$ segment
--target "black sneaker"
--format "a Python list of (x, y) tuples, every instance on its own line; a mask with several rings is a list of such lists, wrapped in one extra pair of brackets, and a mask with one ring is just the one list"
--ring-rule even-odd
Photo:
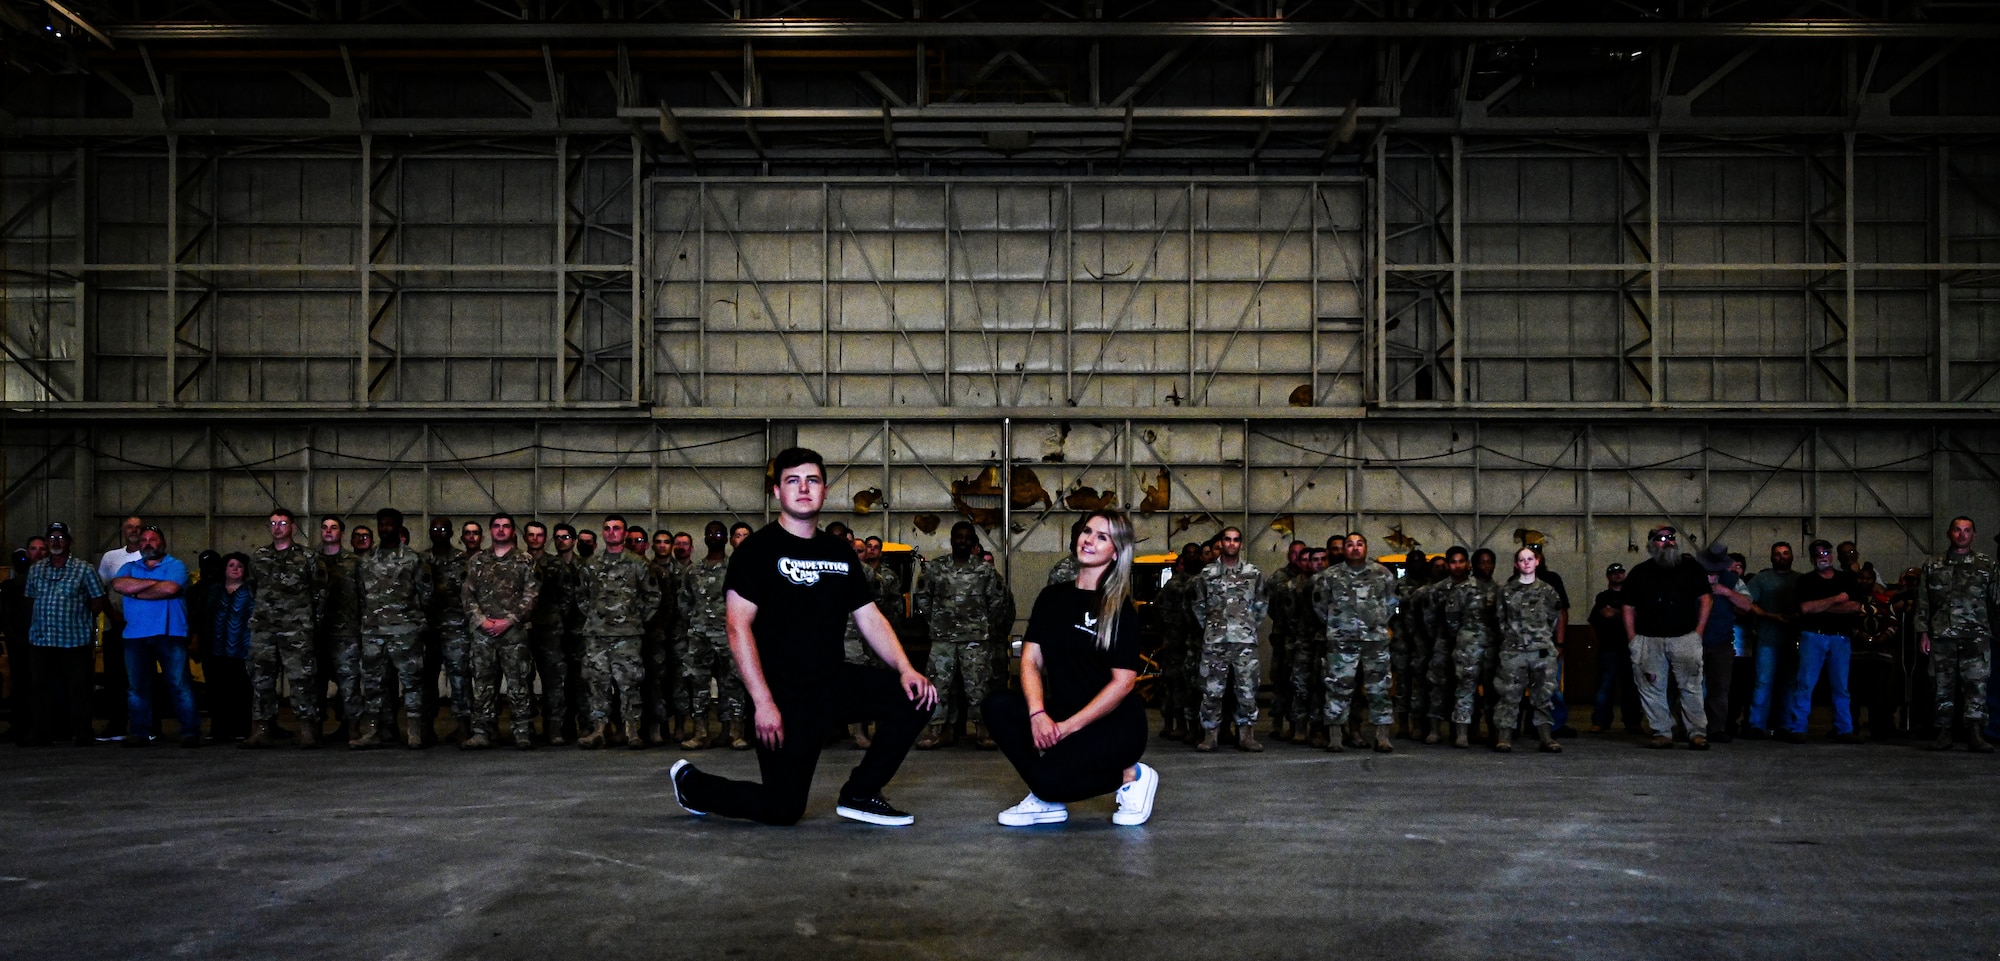
[(683, 792), (682, 779), (685, 774), (693, 770), (690, 762), (685, 759), (678, 759), (670, 769), (670, 778), (676, 802), (686, 810), (689, 814), (697, 816), (706, 816), (707, 812), (696, 809), (690, 806)]
[(915, 817), (890, 805), (880, 793), (866, 798), (841, 797), (836, 810), (839, 816), (853, 820), (885, 826), (907, 826), (913, 824)]

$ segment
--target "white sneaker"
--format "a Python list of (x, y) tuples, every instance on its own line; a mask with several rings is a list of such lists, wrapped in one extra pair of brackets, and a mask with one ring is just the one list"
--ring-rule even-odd
[(998, 823), (1007, 826), (1027, 826), (1042, 824), (1062, 823), (1068, 819), (1068, 812), (1065, 805), (1044, 801), (1031, 792), (1019, 803), (1000, 812), (997, 817)]
[(1137, 764), (1138, 778), (1120, 787), (1115, 794), (1118, 807), (1112, 816), (1112, 823), (1123, 826), (1135, 826), (1145, 824), (1150, 818), (1159, 782), (1159, 775), (1155, 769), (1141, 762)]

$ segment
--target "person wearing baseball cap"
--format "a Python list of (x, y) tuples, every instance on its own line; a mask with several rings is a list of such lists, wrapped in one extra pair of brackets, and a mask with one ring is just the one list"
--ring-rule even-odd
[(95, 617), (107, 607), (105, 588), (95, 569), (72, 556), (69, 526), (61, 522), (50, 523), (47, 532), (49, 556), (31, 566), (22, 596), (33, 602), (29, 633), (37, 682), (34, 745), (48, 745), (57, 726), (55, 715), (58, 688), (67, 694), (70, 732), (76, 747), (95, 745), (91, 719), (91, 688), (94, 678), (93, 628)]
[(1601, 733), (1610, 730), (1613, 724), (1614, 706), (1622, 716), (1627, 733), (1638, 733), (1640, 712), (1630, 667), (1629, 639), (1624, 628), (1622, 588), (1628, 571), (1623, 563), (1612, 563), (1606, 568), (1607, 588), (1596, 596), (1592, 603), (1589, 620), (1596, 642), (1599, 676), (1592, 720), (1592, 732)]

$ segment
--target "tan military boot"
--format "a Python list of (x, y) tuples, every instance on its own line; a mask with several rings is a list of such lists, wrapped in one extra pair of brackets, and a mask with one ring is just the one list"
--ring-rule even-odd
[(1422, 740), (1425, 745), (1436, 745), (1442, 743), (1443, 721), (1433, 718), (1426, 718), (1426, 732)]
[(976, 745), (981, 750), (995, 750), (998, 746), (997, 742), (993, 740), (984, 722), (977, 722), (975, 726)]
[(1219, 728), (1204, 728), (1203, 738), (1194, 745), (1196, 751), (1207, 753), (1216, 750), (1219, 739)]
[(1546, 753), (1559, 753), (1563, 750), (1561, 744), (1555, 740), (1550, 725), (1544, 724), (1538, 724), (1535, 729), (1539, 743), (1539, 750)]
[(1954, 739), (1952, 731), (1949, 725), (1940, 725), (1937, 735), (1932, 742), (1926, 745), (1926, 749), (1932, 751), (1947, 751), (1951, 749)]
[(687, 750), (698, 750), (706, 748), (709, 740), (707, 730), (706, 719), (694, 719), (690, 724), (686, 738), (680, 741), (680, 746)]
[(1968, 724), (1968, 748), (1975, 753), (1993, 753), (1994, 747), (1985, 739), (1979, 723)]
[(942, 742), (942, 725), (932, 724), (925, 728), (923, 735), (916, 741), (915, 748), (921, 750), (932, 750), (938, 748)]
[(1374, 739), (1373, 750), (1378, 753), (1391, 753), (1395, 750), (1392, 740), (1392, 728), (1388, 725), (1376, 725)]
[(1452, 746), (1459, 748), (1468, 748), (1470, 744), (1470, 724), (1453, 722), (1454, 736)]
[(858, 750), (866, 750), (872, 743), (865, 732), (864, 726), (860, 723), (848, 724), (848, 732), (853, 742), (853, 747)]
[(1511, 731), (1501, 731), (1496, 734), (1492, 747), (1493, 751), (1499, 753), (1508, 753), (1512, 751), (1511, 738)]
[(752, 746), (746, 735), (746, 722), (738, 720), (729, 722), (729, 746), (731, 750), (749, 750)]
[(1394, 727), (1393, 738), (1410, 739), (1412, 731), (1412, 723), (1407, 713), (1396, 713), (1394, 717)]
[(492, 739), (483, 731), (476, 731), (469, 737), (459, 744), (460, 749), (470, 751), (487, 749), (492, 746)]
[(1263, 745), (1256, 740), (1253, 729), (1254, 725), (1247, 724), (1238, 726), (1238, 741), (1237, 745), (1241, 751), (1256, 753), (1264, 750)]
[(426, 748), (424, 735), (426, 722), (420, 712), (412, 712), (407, 715), (405, 724), (406, 746), (413, 750), (422, 750)]
[(372, 720), (364, 720), (357, 725), (358, 731), (357, 736), (348, 742), (348, 748), (356, 750), (364, 750), (379, 747), (382, 742), (378, 732), (376, 722)]
[(1326, 728), (1323, 724), (1314, 723), (1310, 727), (1309, 743), (1311, 747), (1333, 750), (1338, 748), (1338, 744), (1330, 739)]
[(300, 720), (299, 730), (297, 738), (297, 747), (304, 749), (313, 749), (319, 746), (321, 732), (320, 728), (321, 723), (318, 719)]
[(602, 748), (606, 744), (608, 723), (599, 721), (591, 731), (578, 739), (577, 744), (580, 749), (591, 750)]
[(260, 720), (253, 722), (250, 733), (245, 739), (238, 743), (238, 747), (242, 749), (262, 749), (270, 746), (266, 722)]

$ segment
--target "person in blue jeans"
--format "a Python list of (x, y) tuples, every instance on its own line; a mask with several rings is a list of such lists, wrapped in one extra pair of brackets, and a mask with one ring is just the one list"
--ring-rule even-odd
[(1854, 732), (1848, 687), (1852, 636), (1858, 628), (1861, 605), (1857, 599), (1860, 591), (1852, 574), (1835, 568), (1833, 545), (1824, 540), (1814, 540), (1807, 550), (1815, 571), (1799, 578), (1793, 591), (1799, 608), (1800, 641), (1799, 666), (1792, 698), (1788, 741), (1804, 743), (1813, 690), (1823, 670), (1829, 678), (1834, 712), (1834, 740), (1839, 743), (1860, 743), (1860, 736)]
[(1798, 612), (1793, 592), (1799, 575), (1793, 571), (1794, 556), (1791, 544), (1780, 541), (1770, 549), (1771, 566), (1748, 580), (1756, 640), (1755, 681), (1742, 735), (1747, 739), (1765, 739), (1777, 731), (1790, 731), (1790, 703), (1796, 666), (1785, 663), (1795, 656), (1797, 645), (1794, 622)]
[(158, 665), (172, 695), (183, 747), (200, 747), (202, 739), (188, 667), (189, 626), (183, 596), (190, 577), (183, 563), (165, 553), (164, 535), (158, 527), (145, 526), (140, 533), (140, 558), (122, 564), (108, 587), (125, 598), (124, 658), (128, 684), (128, 733), (123, 743), (128, 747), (143, 747), (152, 740), (154, 665)]

